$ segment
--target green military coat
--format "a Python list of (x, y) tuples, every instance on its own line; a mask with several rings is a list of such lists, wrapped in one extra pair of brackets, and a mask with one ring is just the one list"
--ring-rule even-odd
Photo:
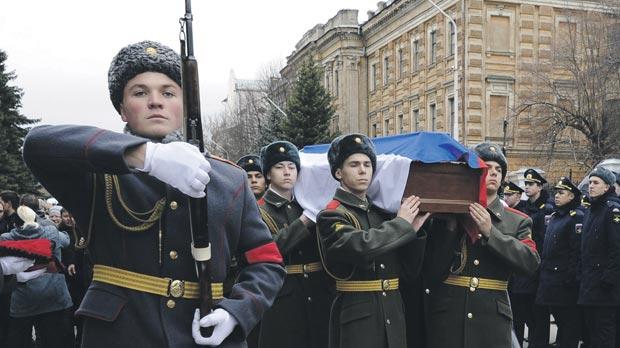
[[(387, 213), (367, 201), (339, 188), (327, 208), (319, 213), (317, 220), (319, 235), (323, 247), (324, 267), (336, 278), (358, 281), (389, 279), (404, 277), (413, 278), (420, 272), (427, 235), (423, 231), (415, 232), (411, 224), (405, 220)], [(338, 292), (332, 308), (330, 320), (330, 348), (343, 348), (347, 347), (364, 348), (406, 348), (406, 328), (403, 302), (399, 291), (387, 290), (368, 292)]]
[[(322, 270), (300, 274), (287, 274), (282, 288), (278, 294), (272, 308), (265, 313), (260, 328), (259, 347), (272, 348), (280, 347), (285, 348), (325, 348), (327, 344), (329, 317), (329, 309), (334, 295), (333, 282)], [(318, 250), (314, 224), (306, 226), (299, 218), (303, 210), (295, 200), (289, 201), (269, 189), (258, 202), (263, 219), (271, 231), (274, 239), (282, 255), (286, 266), (316, 263), (320, 260)]]
[(491, 216), (492, 226), (490, 238), (482, 237), (473, 242), (462, 227), (451, 231), (446, 228), (445, 222), (434, 218), (429, 227), (429, 239), (425, 256), (423, 275), (425, 280), (425, 296), (427, 335), (427, 347), (456, 348), (511, 348), (512, 313), (507, 291), (465, 287), (446, 284), (442, 282), (451, 274), (462, 276), (507, 281), (512, 273), (533, 274), (541, 261), (531, 238), (531, 220), (525, 214), (503, 206), (498, 197), (486, 207)]

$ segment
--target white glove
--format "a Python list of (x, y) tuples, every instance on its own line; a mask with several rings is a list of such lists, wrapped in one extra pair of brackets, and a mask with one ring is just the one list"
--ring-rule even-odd
[(0, 266), (2, 270), (2, 275), (10, 275), (22, 272), (34, 265), (34, 260), (22, 257), (12, 256), (5, 256), (0, 258)]
[(17, 281), (21, 283), (24, 283), (30, 280), (37, 278), (46, 272), (46, 268), (44, 268), (36, 270), (27, 272), (20, 272), (16, 274)]
[[(218, 346), (230, 335), (238, 323), (236, 319), (225, 310), (221, 308), (214, 309), (214, 311), (200, 319), (200, 314), (198, 309), (196, 309), (192, 325), (192, 335), (196, 344), (201, 345)], [(203, 337), (200, 332), (200, 327), (210, 327), (214, 325), (213, 334), (209, 337)]]
[(152, 176), (176, 188), (186, 195), (196, 198), (201, 198), (205, 196), (205, 189), (210, 180), (209, 173), (211, 167), (209, 163), (196, 147), (188, 143), (180, 142), (174, 142), (165, 144), (148, 142), (146, 145), (144, 168), (138, 170), (149, 173)]

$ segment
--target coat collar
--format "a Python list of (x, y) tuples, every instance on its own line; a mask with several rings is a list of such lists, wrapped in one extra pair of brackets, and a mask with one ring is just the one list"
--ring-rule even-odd
[(264, 195), (263, 198), (265, 201), (279, 208), (285, 204), (292, 202), (290, 201), (289, 201), (275, 192), (271, 189), (268, 189)]
[(345, 190), (340, 186), (335, 193), (334, 198), (339, 201), (346, 205), (367, 211), (368, 211), (370, 204), (368, 197), (364, 200), (360, 198), (352, 193)]
[(498, 195), (489, 205), (488, 203), (487, 209), (490, 213), (493, 216), (501, 221), (503, 217), (505, 210), (503, 205)]

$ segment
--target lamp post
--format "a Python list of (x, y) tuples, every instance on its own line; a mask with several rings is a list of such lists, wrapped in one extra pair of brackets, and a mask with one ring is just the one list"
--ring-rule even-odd
[(428, 0), (428, 2), (450, 21), (451, 24), (454, 28), (454, 56), (453, 77), (454, 81), (453, 85), (454, 89), (454, 110), (452, 118), (452, 135), (455, 140), (459, 140), (458, 110), (458, 93), (459, 89), (458, 84), (458, 49), (457, 40), (458, 36), (457, 32), (457, 28), (455, 20), (444, 11), (432, 0)]

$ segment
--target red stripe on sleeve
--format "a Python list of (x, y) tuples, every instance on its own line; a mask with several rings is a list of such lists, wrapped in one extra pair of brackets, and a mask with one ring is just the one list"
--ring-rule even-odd
[(536, 244), (531, 238), (527, 238), (522, 240), (521, 241), (521, 242), (529, 247), (532, 251), (537, 252), (537, 249)]
[(281, 255), (275, 242), (270, 242), (245, 252), (245, 256), (248, 263), (252, 264), (264, 262), (277, 263), (281, 264), (283, 261), (282, 255)]

